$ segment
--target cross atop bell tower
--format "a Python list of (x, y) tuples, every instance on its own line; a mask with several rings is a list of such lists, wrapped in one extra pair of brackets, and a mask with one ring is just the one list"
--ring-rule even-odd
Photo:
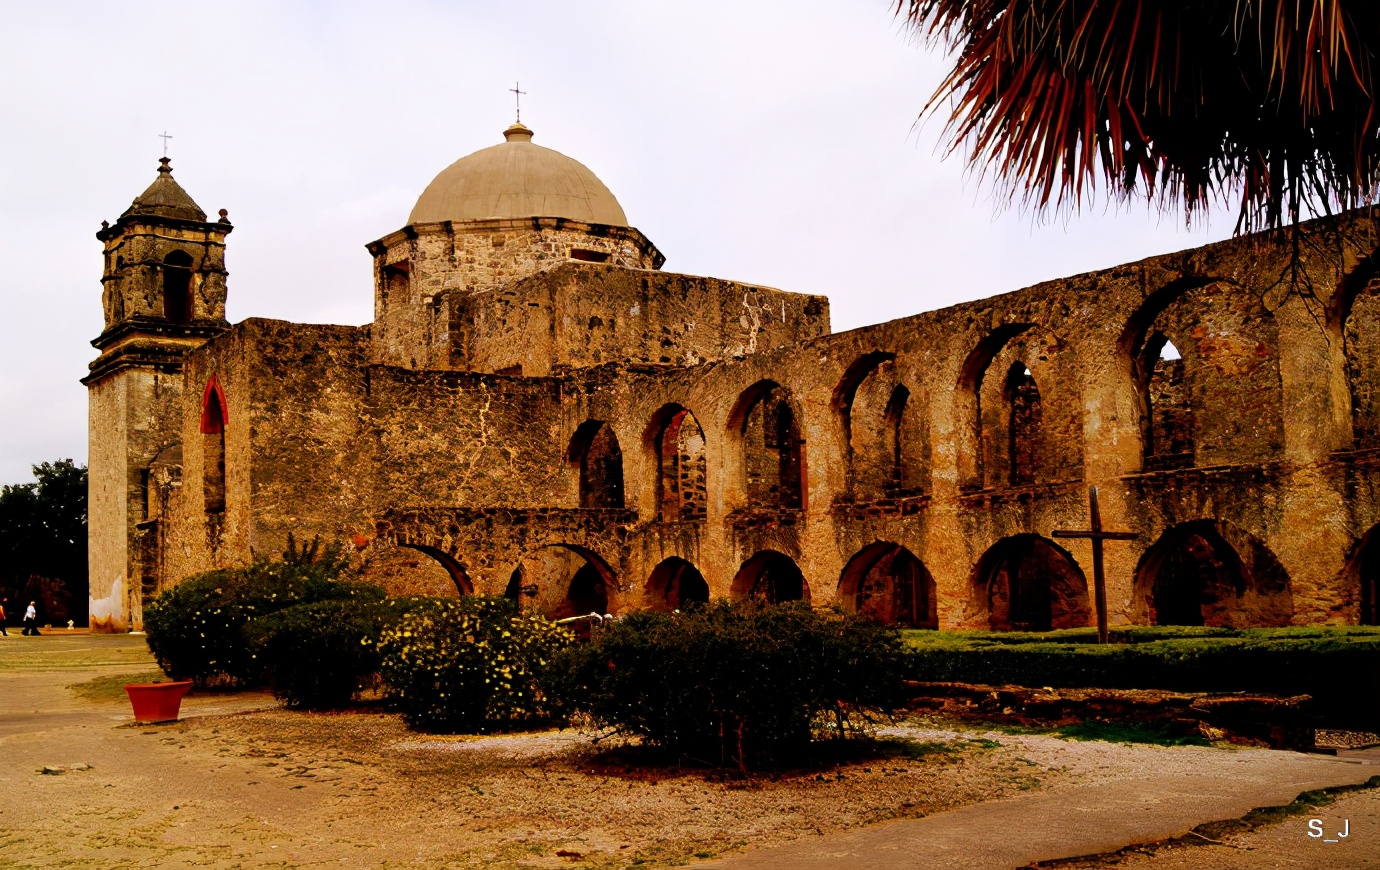
[(224, 261), (225, 241), (232, 228), (224, 209), (218, 221), (208, 222), (205, 213), (173, 177), (170, 158), (161, 157), (155, 180), (112, 225), (104, 222), (96, 237), (105, 244), (103, 287), (104, 331), (93, 343), (103, 353), (91, 366), (89, 381), (126, 362), (179, 367), (181, 356), (225, 328), (226, 272)]

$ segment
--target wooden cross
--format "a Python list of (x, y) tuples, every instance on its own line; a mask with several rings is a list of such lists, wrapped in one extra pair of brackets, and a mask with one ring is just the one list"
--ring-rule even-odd
[(1057, 538), (1089, 538), (1092, 543), (1094, 584), (1098, 626), (1098, 640), (1100, 644), (1108, 644), (1108, 622), (1105, 579), (1103, 564), (1103, 540), (1133, 540), (1139, 536), (1134, 532), (1104, 531), (1101, 522), (1097, 490), (1096, 486), (1090, 486), (1089, 491), (1090, 530), (1053, 530), (1052, 535)]
[(164, 157), (167, 157), (168, 140), (174, 137), (170, 135), (165, 132), (158, 136), (164, 140), (163, 145)]
[(516, 122), (520, 125), (520, 97), (527, 93), (520, 90), (520, 82), (515, 82), (515, 88), (509, 90), (515, 94), (516, 110)]

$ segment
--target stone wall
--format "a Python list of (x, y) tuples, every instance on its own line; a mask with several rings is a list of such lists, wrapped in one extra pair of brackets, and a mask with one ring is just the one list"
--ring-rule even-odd
[(659, 269), (665, 259), (643, 235), (633, 228), (596, 225), (558, 218), (533, 218), (430, 224), (407, 227), (367, 246), (374, 258), (375, 306), (372, 360), (406, 368), (436, 369), (465, 368), (452, 329), (464, 318), (454, 306), (465, 295), (483, 292), (574, 260), (590, 260), (635, 269)]
[[(1252, 237), (1143, 261), (844, 333), (827, 334), (827, 313), (815, 298), (609, 265), (569, 264), (467, 298), (465, 356), (479, 372), (419, 371), (367, 362), (365, 330), (250, 321), (189, 357), (183, 413), (185, 468), (197, 468), (196, 425), (204, 381), (214, 371), (225, 386), (231, 421), (250, 419), (253, 434), (227, 437), (228, 488), (221, 546), (238, 558), (279, 547), (288, 530), (351, 537), (372, 557), (371, 574), (399, 591), (456, 589), (458, 573), (479, 592), (513, 592), (552, 612), (602, 602), (613, 609), (643, 606), (642, 587), (666, 560), (684, 560), (700, 571), (714, 597), (786, 581), (759, 573), (799, 568), (814, 604), (856, 606), (862, 595), (898, 594), (918, 624), (976, 628), (1074, 624), (1090, 620), (1090, 548), (1086, 541), (1051, 542), (1051, 531), (1087, 527), (1087, 485), (1099, 486), (1104, 524), (1138, 533), (1135, 542), (1107, 544), (1108, 596), (1113, 622), (1146, 621), (1178, 605), (1158, 588), (1188, 560), (1215, 579), (1199, 595), (1203, 621), (1262, 624), (1356, 621), (1358, 543), (1380, 519), (1379, 464), (1366, 433), (1380, 430), (1366, 380), (1369, 304), (1377, 246), (1377, 226), (1369, 215), (1354, 214), (1306, 227), (1301, 278), (1289, 280), (1289, 248)], [(168, 567), (173, 576), (216, 563), (204, 517), (194, 518), (196, 475), (184, 470), (182, 561)], [(666, 468), (693, 452), (694, 510), (667, 512)], [(1167, 464), (1151, 440), (1158, 420), (1191, 418), (1191, 450)], [(621, 510), (605, 494), (581, 509), (581, 474), (609, 476), (610, 457), (621, 457)], [(1172, 388), (1154, 375), (1165, 340), (1182, 353)], [(694, 419), (702, 436), (666, 449), (666, 431), (673, 420)], [(559, 597), (576, 585), (579, 602)]]
[(144, 551), (135, 544), (140, 536), (139, 525), (149, 519), (147, 471), (163, 451), (179, 443), (182, 376), (143, 368), (126, 368), (89, 383), (88, 524), (90, 623), (94, 631), (139, 630), (142, 626), (142, 606), (145, 577), (154, 578), (159, 572), (157, 554)]
[(452, 336), (458, 343), (457, 363), (476, 371), (501, 371), (543, 377), (556, 371), (614, 363), (689, 366), (746, 356), (829, 333), (828, 299), (710, 278), (623, 268), (609, 265), (569, 262), (499, 288), (472, 295), (451, 294)]

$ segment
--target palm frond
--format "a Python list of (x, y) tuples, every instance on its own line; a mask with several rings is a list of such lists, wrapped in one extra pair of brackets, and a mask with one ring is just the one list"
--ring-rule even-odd
[(913, 30), (958, 52), (955, 65), (925, 106), (926, 115), (948, 108), (950, 149), (966, 148), (972, 166), (1005, 179), (1013, 196), (1039, 208), (1079, 207), (1103, 186), (1115, 197), (1148, 196), (1164, 207), (1181, 205), (1188, 220), (1207, 210), (1212, 200), (1239, 196), (1238, 232), (1277, 227), (1298, 221), (1301, 211), (1324, 213), (1374, 202), (1380, 189), (1380, 113), (1376, 109), (1374, 70), (1380, 50), (1380, 4), (1372, 0), (897, 0), (897, 12)]

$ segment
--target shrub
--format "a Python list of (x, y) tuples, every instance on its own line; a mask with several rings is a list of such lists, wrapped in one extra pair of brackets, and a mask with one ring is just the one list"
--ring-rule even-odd
[(291, 708), (328, 709), (348, 704), (368, 677), (379, 670), (378, 642), (384, 616), (382, 589), (364, 589), (350, 597), (298, 604), (254, 620), (245, 625), (246, 643), (271, 685), (275, 696)]
[(144, 608), (144, 622), (147, 644), (164, 672), (175, 679), (194, 679), (201, 685), (219, 681), (243, 686), (257, 683), (262, 677), (261, 663), (248, 648), (244, 632), (245, 626), (254, 620), (300, 603), (347, 598), (357, 595), (382, 596), (377, 587), (340, 579), (347, 569), (347, 561), (338, 545), (320, 549), (317, 540), (299, 550), (290, 536), (289, 547), (280, 562), (259, 558), (246, 567), (220, 569), (187, 578), (161, 593)]
[(1174, 690), (1197, 692), (1250, 692), (1280, 695), (1311, 694), (1320, 717), (1329, 725), (1367, 730), (1380, 729), (1380, 694), (1375, 692), (1375, 674), (1380, 672), (1380, 628), (1340, 626), (1299, 626), (1274, 629), (1143, 627), (1114, 631), (1112, 643), (1101, 647), (1082, 638), (1091, 628), (1041, 634), (991, 633), (905, 632), (908, 676), (919, 680), (1038, 686)]
[(459, 599), (405, 599), (393, 605), (399, 612), (395, 622), (383, 630), (379, 643), (382, 676), (389, 699), (410, 726), (440, 732), (479, 733), (541, 723), (550, 719), (550, 710), (538, 680), (555, 655), (571, 641), (571, 632), (538, 615), (523, 613), (507, 598), (469, 596)]
[(898, 707), (902, 701), (901, 651), (897, 632), (859, 618), (817, 613), (804, 604), (768, 606), (720, 601), (682, 613), (637, 612), (596, 633), (592, 643), (564, 652), (552, 677), (553, 694), (561, 699), (566, 710), (588, 713), (598, 724), (660, 746), (682, 758), (712, 765), (733, 765), (746, 772), (749, 765), (787, 763), (799, 757), (813, 736), (824, 732), (842, 737)]

